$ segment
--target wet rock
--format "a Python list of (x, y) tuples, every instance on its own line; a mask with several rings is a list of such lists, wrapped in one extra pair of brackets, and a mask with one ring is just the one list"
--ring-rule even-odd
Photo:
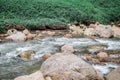
[(66, 44), (61, 47), (61, 52), (69, 52), (73, 53), (74, 51), (74, 50), (73, 46), (69, 44)]
[(106, 77), (107, 80), (120, 80), (120, 67), (118, 67), (118, 68), (109, 73)]
[(68, 53), (56, 53), (56, 54), (52, 56), (43, 63), (40, 70), (41, 70), (44, 76), (49, 76), (53, 79), (51, 80), (103, 80), (103, 76), (102, 79), (97, 72), (96, 74), (96, 72), (92, 66), (84, 61), (80, 58), (79, 59), (76, 55)]
[(96, 55), (96, 56), (99, 60), (99, 61), (103, 62), (108, 61), (108, 54), (105, 52), (101, 52)]
[(9, 35), (9, 36), (4, 39), (12, 40), (18, 42), (23, 42), (27, 39), (26, 38), (25, 34), (19, 31), (15, 31), (17, 30), (13, 31), (13, 33), (9, 33), (8, 31)]
[(23, 60), (27, 61), (31, 59), (31, 55), (35, 53), (33, 50), (27, 50), (29, 51), (20, 52), (18, 53), (18, 57)]
[(85, 37), (86, 36), (89, 36), (90, 37), (95, 35), (95, 29), (93, 28), (86, 28), (84, 32)]
[(45, 60), (52, 56), (52, 54), (50, 53), (44, 53), (44, 55), (42, 57), (43, 60)]
[(42, 73), (40, 72), (42, 71), (38, 71), (29, 75), (26, 75), (15, 78), (14, 80), (45, 80)]

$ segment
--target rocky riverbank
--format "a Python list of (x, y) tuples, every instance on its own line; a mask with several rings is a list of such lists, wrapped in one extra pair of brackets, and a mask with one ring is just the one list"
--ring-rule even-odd
[[(119, 74), (118, 70), (115, 70), (119, 67), (120, 63), (120, 53), (119, 55), (120, 49), (120, 41), (119, 43), (120, 28), (114, 25), (104, 25), (97, 22), (93, 23), (88, 26), (82, 24), (77, 26), (73, 25), (69, 25), (69, 29), (63, 30), (44, 30), (30, 31), (26, 29), (23, 30), (9, 29), (6, 34), (0, 34), (0, 66), (0, 72), (4, 72), (0, 74), (0, 79), (4, 80), (8, 80), (9, 78), (12, 80), (14, 77), (17, 80), (69, 80), (112, 80), (116, 77), (117, 79), (115, 80), (119, 80)], [(110, 76), (114, 74), (116, 74), (116, 76)], [(20, 75), (24, 75), (26, 76), (21, 76)], [(16, 78), (17, 76), (21, 77)], [(7, 62), (5, 61), (3, 60), (7, 60)]]
[[(87, 57), (83, 59), (82, 57), (78, 57), (72, 53), (76, 50), (70, 45), (68, 44), (65, 45), (61, 47), (61, 52), (59, 53), (57, 53), (53, 55), (45, 54), (46, 57), (43, 57), (45, 61), (43, 63), (41, 66), (40, 70), (32, 74), (18, 77), (13, 80), (110, 80), (114, 79), (115, 80), (119, 80), (119, 68), (115, 67), (110, 66), (112, 67), (110, 68), (118, 68), (114, 70), (110, 73), (106, 75), (104, 75), (98, 70), (93, 68), (91, 64), (89, 63), (88, 62), (90, 59), (91, 61), (93, 57), (87, 56)], [(95, 60), (100, 62), (99, 63), (97, 63), (98, 64), (102, 64), (101, 62), (105, 62), (108, 61), (108, 54), (104, 52), (101, 52), (96, 55), (97, 59)], [(97, 64), (96, 63), (91, 63), (94, 64)], [(114, 76), (115, 74), (115, 78)]]
[[(28, 29), (24, 29), (20, 30), (21, 29), (15, 30), (17, 29), (12, 29), (12, 28), (8, 30), (6, 34), (0, 34), (0, 37), (3, 37), (5, 41), (11, 40), (19, 42), (23, 42), (23, 41), (35, 39), (47, 37), (52, 36), (50, 37), (57, 36), (61, 36), (67, 38), (83, 37), (98, 38), (98, 37), (101, 38), (118, 38), (119, 40), (120, 36), (120, 30), (119, 26), (117, 26), (113, 24), (109, 25), (104, 25), (99, 23), (99, 22), (96, 22), (92, 23), (88, 25), (81, 24), (76, 26), (77, 25), (73, 25), (69, 24), (69, 26), (68, 24), (69, 28), (65, 30), (38, 30), (30, 32)], [(2, 42), (2, 39), (0, 39), (0, 42)]]

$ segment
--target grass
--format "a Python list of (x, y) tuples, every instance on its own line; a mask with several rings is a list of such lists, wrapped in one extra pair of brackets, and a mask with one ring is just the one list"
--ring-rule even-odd
[(102, 23), (109, 23), (112, 21), (119, 21), (120, 19), (120, 0), (83, 0), (0, 0), (0, 31), (4, 31), (5, 27), (5, 24), (16, 24), (23, 25), (28, 28), (31, 29), (39, 27), (37, 26), (48, 25), (58, 25), (70, 23), (74, 23), (76, 22), (81, 23), (93, 20), (98, 21)]

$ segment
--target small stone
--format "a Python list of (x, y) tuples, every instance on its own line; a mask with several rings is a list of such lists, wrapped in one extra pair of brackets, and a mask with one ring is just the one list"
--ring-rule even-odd
[(32, 34), (30, 33), (26, 36), (27, 40), (32, 40), (35, 36), (35, 34)]
[(101, 52), (96, 55), (96, 57), (100, 60), (98, 61), (104, 62), (108, 61), (108, 54), (105, 52)]
[(50, 36), (54, 36), (55, 34), (55, 32), (49, 31), (47, 31), (47, 34)]
[(64, 37), (67, 38), (71, 38), (73, 36), (70, 34), (65, 34)]
[(26, 35), (30, 34), (29, 30), (28, 29), (24, 29), (26, 30), (23, 30), (23, 33)]
[(93, 57), (94, 56), (86, 56), (86, 58), (88, 61), (92, 61)]
[(43, 36), (40, 32), (37, 36), (38, 37), (42, 37)]
[(86, 36), (89, 36), (90, 37), (95, 35), (95, 29), (93, 28), (86, 28), (84, 32), (85, 37)]
[(47, 80), (52, 80), (51, 77), (48, 76), (44, 79)]
[(74, 50), (73, 46), (69, 44), (65, 44), (65, 45), (61, 47), (61, 52), (69, 52), (73, 53), (74, 51)]
[(100, 61), (97, 59), (92, 58), (92, 63), (95, 64), (100, 64)]
[(43, 60), (45, 60), (52, 56), (52, 54), (50, 53), (44, 53), (44, 55), (42, 57)]

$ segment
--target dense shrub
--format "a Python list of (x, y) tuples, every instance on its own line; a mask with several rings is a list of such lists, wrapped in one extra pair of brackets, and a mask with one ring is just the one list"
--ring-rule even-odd
[(108, 23), (111, 21), (116, 21), (120, 20), (120, 0), (0, 0), (0, 30), (1, 32), (4, 28), (4, 25), (7, 23), (21, 24), (27, 27), (28, 25), (30, 26), (29, 28), (37, 27), (38, 25), (61, 24), (71, 23), (78, 22), (80, 23), (92, 20), (96, 20), (102, 23)]

